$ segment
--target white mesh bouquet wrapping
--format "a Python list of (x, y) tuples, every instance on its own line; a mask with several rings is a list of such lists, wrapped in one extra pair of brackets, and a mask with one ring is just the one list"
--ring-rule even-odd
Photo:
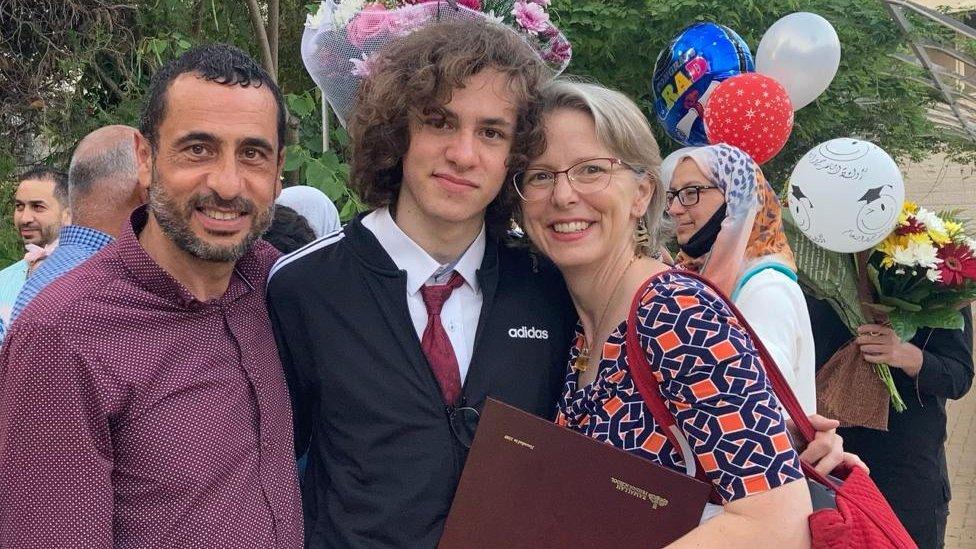
[(316, 14), (308, 16), (302, 41), (301, 54), (306, 69), (323, 93), (344, 127), (354, 105), (355, 95), (362, 79), (368, 77), (377, 54), (387, 43), (433, 22), (448, 21), (480, 20), (490, 24), (500, 24), (522, 37), (557, 75), (565, 69), (571, 59), (571, 47), (567, 39), (549, 20), (548, 7), (551, 0), (385, 0), (381, 2), (366, 2), (362, 0), (323, 0)]

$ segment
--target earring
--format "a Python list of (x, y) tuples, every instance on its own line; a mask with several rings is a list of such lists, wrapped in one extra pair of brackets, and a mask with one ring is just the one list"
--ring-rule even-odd
[(648, 254), (650, 243), (650, 238), (645, 219), (642, 215), (638, 220), (634, 234), (635, 248), (635, 253), (638, 257), (642, 257)]

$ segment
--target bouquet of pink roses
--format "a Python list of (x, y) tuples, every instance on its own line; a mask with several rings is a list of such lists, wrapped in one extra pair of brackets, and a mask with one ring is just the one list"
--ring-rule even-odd
[(519, 34), (558, 75), (568, 64), (571, 56), (571, 47), (568, 41), (550, 21), (548, 10), (550, 0), (338, 0), (323, 0), (315, 14), (307, 17), (302, 44), (302, 56), (309, 73), (324, 92), (340, 121), (344, 126), (360, 81), (369, 76), (378, 51), (390, 41), (435, 21), (468, 20), (482, 20), (490, 24), (502, 24)]

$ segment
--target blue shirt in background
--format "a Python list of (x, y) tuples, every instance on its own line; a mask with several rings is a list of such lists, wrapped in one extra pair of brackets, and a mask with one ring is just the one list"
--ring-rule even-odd
[(2, 338), (5, 325), (9, 326), (13, 307), (20, 292), (26, 281), (28, 269), (28, 264), (26, 260), (21, 260), (7, 267), (0, 271), (0, 338)]
[(76, 225), (68, 225), (60, 229), (58, 247), (45, 259), (29, 277), (17, 296), (7, 327), (45, 287), (62, 275), (70, 271), (88, 259), (113, 240), (111, 236), (95, 229)]

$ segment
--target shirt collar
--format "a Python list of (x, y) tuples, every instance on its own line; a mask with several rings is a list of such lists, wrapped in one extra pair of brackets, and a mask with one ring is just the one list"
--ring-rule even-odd
[(75, 245), (84, 247), (95, 251), (99, 250), (114, 240), (112, 236), (98, 230), (88, 227), (77, 225), (68, 225), (61, 228), (59, 234), (59, 246)]
[[(407, 272), (407, 292), (414, 295), (442, 266), (398, 227), (387, 208), (379, 208), (362, 219), (363, 226), (370, 230), (399, 269)], [(479, 234), (453, 267), (476, 294), (480, 290), (477, 277), (477, 271), (483, 260), (486, 247), (486, 234), (484, 224)]]
[(120, 258), (124, 266), (135, 281), (148, 291), (159, 296), (168, 301), (184, 308), (197, 308), (207, 304), (224, 304), (232, 302), (263, 285), (262, 269), (253, 246), (237, 261), (227, 289), (220, 298), (204, 303), (199, 300), (149, 256), (138, 240), (138, 235), (143, 229), (148, 219), (148, 207), (144, 205), (134, 210), (117, 241)]

